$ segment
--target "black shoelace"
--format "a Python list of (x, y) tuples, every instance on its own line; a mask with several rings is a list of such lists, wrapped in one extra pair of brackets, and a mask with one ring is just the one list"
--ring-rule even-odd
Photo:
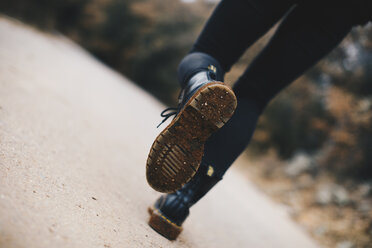
[[(165, 118), (161, 121), (161, 122), (157, 127), (157, 128), (161, 125), (169, 118), (172, 116), (173, 116), (177, 115), (178, 111), (178, 108), (174, 107), (169, 107), (162, 111), (160, 115), (162, 115), (160, 116)], [(171, 112), (168, 111), (173, 111)], [(168, 112), (170, 113), (167, 113)]]

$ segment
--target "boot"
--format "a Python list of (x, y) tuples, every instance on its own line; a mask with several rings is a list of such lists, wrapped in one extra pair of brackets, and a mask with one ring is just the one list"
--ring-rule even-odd
[[(174, 114), (175, 116), (171, 123), (157, 136), (150, 150), (147, 161), (146, 171), (147, 181), (151, 187), (160, 192), (171, 193), (179, 189), (189, 181), (194, 176), (198, 169), (204, 152), (204, 145), (206, 141), (211, 134), (223, 126), (232, 116), (237, 104), (237, 102), (234, 92), (222, 82), (216, 80), (219, 73), (216, 66), (211, 64), (208, 67), (198, 71), (190, 76), (184, 84), (179, 97), (179, 103), (177, 108), (168, 108), (161, 113), (161, 116), (165, 118), (161, 124)], [(171, 113), (165, 113), (170, 110), (175, 110)]]
[(214, 175), (214, 171), (212, 166), (201, 165), (199, 170), (191, 181), (174, 193), (164, 195), (159, 198), (152, 207), (148, 209), (150, 216), (149, 225), (156, 231), (165, 237), (170, 240), (175, 240), (181, 232), (183, 223), (188, 216), (190, 207), (202, 198), (221, 178)]

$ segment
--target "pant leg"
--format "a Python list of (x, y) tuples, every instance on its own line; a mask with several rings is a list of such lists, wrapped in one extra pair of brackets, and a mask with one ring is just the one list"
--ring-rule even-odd
[(233, 87), (238, 99), (238, 106), (233, 116), (227, 124), (209, 138), (205, 147), (204, 161), (213, 165), (217, 174), (221, 177), (229, 167), (248, 145), (254, 131), (258, 117), (268, 102), (281, 90), (333, 49), (346, 35), (353, 25), (350, 18), (344, 18), (351, 14), (346, 6), (333, 7), (324, 5), (316, 5), (309, 1), (305, 1), (298, 4), (286, 17), (267, 46), (257, 57)]
[(235, 84), (234, 89), (239, 96), (256, 100), (262, 108), (280, 91), (337, 46), (351, 29), (354, 24), (352, 18), (355, 13), (348, 8), (352, 7), (348, 4), (341, 4), (335, 5), (330, 1), (325, 1), (321, 3), (318, 1), (305, 1), (294, 8), (281, 24), (276, 33), (266, 47), (253, 62)]
[[(190, 52), (190, 57), (194, 53), (202, 53), (207, 54), (219, 62), (223, 70), (222, 74), (230, 70), (231, 66), (236, 62), (246, 49), (265, 33), (289, 10), (296, 0), (222, 0), (218, 5), (209, 19)], [(186, 56), (179, 66), (178, 78), (181, 83), (187, 80), (188, 75), (186, 72), (196, 71), (201, 67), (207, 67), (206, 61), (203, 65), (201, 60), (197, 58), (190, 58)]]

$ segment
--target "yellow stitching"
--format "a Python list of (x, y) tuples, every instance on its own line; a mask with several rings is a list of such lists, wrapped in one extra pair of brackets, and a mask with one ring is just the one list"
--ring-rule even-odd
[(210, 165), (209, 165), (207, 173), (207, 174), (210, 178), (212, 176), (214, 172), (214, 168)]

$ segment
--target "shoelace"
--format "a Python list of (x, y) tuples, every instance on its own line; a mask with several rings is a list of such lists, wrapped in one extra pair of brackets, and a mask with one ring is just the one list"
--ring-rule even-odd
[[(160, 116), (165, 118), (161, 121), (161, 122), (157, 127), (157, 128), (161, 125), (169, 118), (172, 116), (175, 116), (178, 112), (178, 108), (174, 107), (169, 107), (162, 111), (160, 115), (162, 115)], [(169, 112), (169, 111), (173, 111), (174, 112)], [(170, 113), (167, 113), (168, 112)]]

